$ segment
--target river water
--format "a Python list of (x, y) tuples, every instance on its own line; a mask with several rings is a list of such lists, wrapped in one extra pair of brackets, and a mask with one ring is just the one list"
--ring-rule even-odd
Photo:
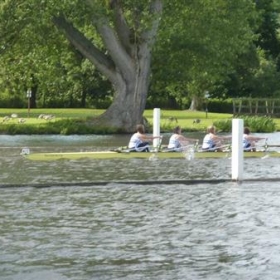
[[(1, 153), (0, 160), (1, 175), (0, 204), (0, 279), (8, 280), (13, 279), (47, 279), (223, 279), (280, 279), (280, 238), (279, 159), (275, 158), (255, 159), (244, 159), (244, 182), (238, 184), (230, 181), (231, 175), (231, 160), (227, 158), (219, 159), (195, 159), (191, 161), (180, 159), (150, 161), (141, 159), (129, 160), (107, 160), (99, 161), (89, 160), (42, 162), (34, 162), (26, 160), (19, 155), (21, 148), (28, 147), (33, 151), (97, 150), (122, 145), (127, 142), (127, 137), (105, 136), (0, 136)], [(271, 144), (276, 143), (280, 133), (268, 135)], [(209, 183), (200, 183), (199, 179), (208, 179)], [(189, 184), (179, 182), (191, 180)]]

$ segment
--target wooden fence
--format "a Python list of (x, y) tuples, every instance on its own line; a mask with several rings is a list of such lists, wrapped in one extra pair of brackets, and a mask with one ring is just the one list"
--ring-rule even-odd
[(278, 99), (262, 98), (235, 98), (231, 101), (233, 101), (233, 114), (236, 115), (262, 115), (278, 117), (280, 116), (280, 98)]

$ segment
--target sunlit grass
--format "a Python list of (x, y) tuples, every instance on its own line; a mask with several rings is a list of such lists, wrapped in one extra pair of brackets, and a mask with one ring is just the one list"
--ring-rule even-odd
[[(71, 109), (54, 109), (50, 108), (46, 109), (45, 108), (41, 109), (30, 109), (30, 112), (26, 109), (8, 109), (0, 109), (0, 122), (2, 122), (6, 116), (10, 118), (7, 123), (12, 124), (18, 123), (19, 118), (22, 118), (25, 120), (25, 123), (32, 124), (39, 124), (48, 122), (52, 122), (63, 119), (72, 118), (81, 119), (85, 119), (89, 117), (97, 116), (104, 112), (104, 110), (94, 109), (75, 109), (77, 108)], [(55, 118), (51, 120), (47, 120), (38, 117), (43, 114), (44, 115), (51, 115)], [(11, 118), (12, 114), (17, 114), (18, 118)]]
[(39, 115), (43, 114), (54, 115), (55, 117), (62, 118), (83, 118), (95, 116), (99, 115), (104, 112), (104, 110), (94, 109), (79, 109), (74, 108), (68, 109), (55, 109), (49, 108), (31, 109), (30, 109), (29, 113), (27, 109), (8, 109), (4, 108), (6, 109), (0, 109), (0, 117), (9, 116), (12, 114), (16, 113), (21, 118), (38, 118)]
[[(46, 109), (30, 109), (30, 112), (26, 109), (8, 109), (0, 109), (0, 123), (3, 123), (4, 117), (7, 116), (11, 117), (12, 114), (17, 114), (19, 118), (10, 118), (8, 123), (14, 124), (18, 123), (18, 119), (21, 118), (25, 119), (25, 122), (20, 125), (29, 124), (40, 124), (48, 122), (54, 122), (58, 120), (71, 118), (80, 119), (84, 119), (102, 114), (106, 110), (98, 109), (54, 109), (50, 108)], [(188, 130), (196, 130), (203, 131), (210, 125), (217, 121), (224, 119), (231, 119), (233, 115), (229, 114), (225, 114), (215, 113), (200, 111), (180, 110), (161, 110), (161, 127), (168, 131), (173, 129), (175, 126), (180, 125), (183, 129)], [(153, 109), (144, 111), (144, 115), (151, 125), (153, 121)], [(40, 114), (53, 115), (55, 118), (51, 120), (40, 119), (38, 118)], [(273, 119), (276, 124), (278, 130), (280, 130), (280, 119), (275, 118)]]
[[(227, 119), (232, 118), (231, 114), (208, 113), (200, 111), (195, 111), (185, 110), (181, 111), (177, 110), (161, 110), (161, 126), (169, 130), (178, 125), (180, 125), (183, 129), (188, 130), (201, 130), (199, 131), (206, 130), (207, 126), (212, 125), (215, 121), (223, 119)], [(151, 124), (153, 120), (153, 110), (146, 110), (144, 115)]]

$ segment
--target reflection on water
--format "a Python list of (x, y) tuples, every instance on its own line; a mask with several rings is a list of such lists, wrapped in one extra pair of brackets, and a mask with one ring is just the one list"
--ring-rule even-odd
[(63, 135), (0, 135), (0, 148), (27, 146), (31, 148), (36, 148), (40, 147), (45, 149), (46, 148), (59, 148), (80, 147), (100, 147), (121, 146), (126, 145), (129, 139), (129, 135), (71, 135), (67, 136)]
[(105, 186), (34, 189), (1, 189), (0, 206), (1, 226), (0, 230), (1, 248), (0, 265), (1, 279), (143, 279), (279, 279), (280, 243), (279, 238), (280, 222), (279, 215), (280, 205), (278, 185), (262, 186), (255, 184), (238, 185), (231, 183), (212, 186), (202, 185), (187, 186), (183, 185), (120, 185), (114, 184)]
[[(0, 263), (0, 279), (8, 280), (91, 279), (219, 279), (279, 279), (280, 243), (279, 238), (280, 218), (279, 182), (245, 182), (239, 185), (234, 183), (185, 185), (179, 184), (118, 184), (119, 181), (145, 180), (208, 179), (231, 179), (231, 160), (227, 158), (217, 160), (205, 159), (195, 159), (191, 161), (180, 159), (151, 161), (141, 159), (96, 161), (87, 159), (72, 161), (35, 162), (26, 160), (19, 156), (22, 147), (27, 146), (38, 151), (96, 149), (113, 146), (114, 137), (100, 136), (102, 146), (92, 145), (96, 140), (94, 136), (66, 138), (54, 137), (27, 137), (5, 138), (5, 146), (0, 135), (1, 150), (0, 161), (0, 184), (26, 185), (31, 184), (51, 184), (53, 188), (42, 188), (20, 187), (0, 189), (0, 242), (1, 246)], [(279, 158), (267, 158), (265, 159), (244, 159), (244, 178), (279, 178)], [(75, 187), (57, 187), (61, 182), (75, 184)], [(92, 186), (82, 187), (82, 183), (92, 183)], [(98, 184), (108, 180), (109, 184)]]

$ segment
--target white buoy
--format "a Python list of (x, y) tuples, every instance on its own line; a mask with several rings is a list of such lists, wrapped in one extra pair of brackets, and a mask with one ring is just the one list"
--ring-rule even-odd
[[(154, 108), (153, 113), (153, 134), (154, 138), (156, 136), (160, 136), (160, 109), (158, 108)], [(153, 140), (153, 147), (155, 147), (155, 148), (159, 146), (159, 142), (160, 140), (161, 139), (157, 138)]]
[(243, 151), (243, 131), (244, 127), (243, 120), (241, 119), (233, 119), (232, 122), (232, 180), (237, 181), (242, 181), (243, 177), (243, 162), (244, 158)]

